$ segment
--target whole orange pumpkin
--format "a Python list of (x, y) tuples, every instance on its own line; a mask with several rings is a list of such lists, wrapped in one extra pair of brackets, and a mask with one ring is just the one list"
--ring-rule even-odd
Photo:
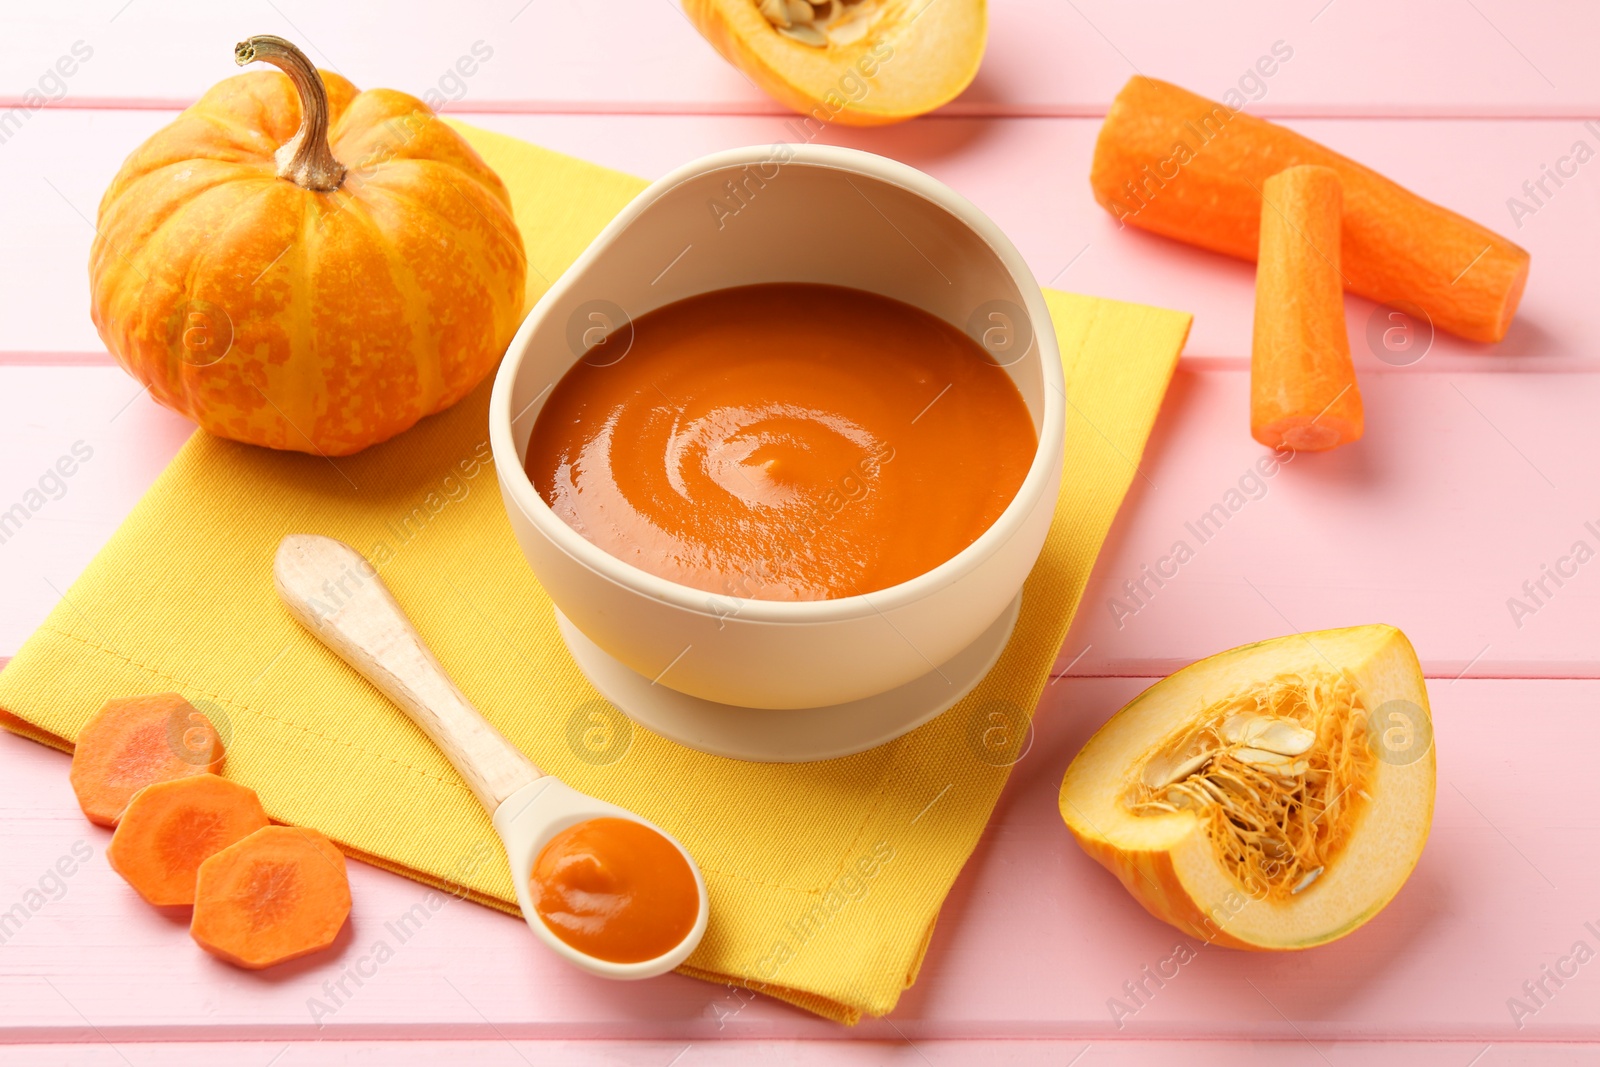
[(342, 456), (386, 439), (458, 401), (493, 369), (522, 317), (527, 263), (505, 186), (476, 153), (420, 100), (393, 90), (358, 91), (339, 75), (319, 72), (292, 43), (263, 35), (237, 45), (237, 62), (266, 61), (284, 72), (246, 73), (221, 82), (128, 157), (102, 200), (90, 267), (93, 319), (107, 348), (159, 401), (220, 436), (275, 448)]

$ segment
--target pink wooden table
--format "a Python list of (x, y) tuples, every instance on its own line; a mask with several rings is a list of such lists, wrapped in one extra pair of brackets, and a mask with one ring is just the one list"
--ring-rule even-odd
[[(1194, 311), (1195, 331), (1151, 444), (1038, 713), (1036, 738), (944, 910), (920, 980), (890, 1017), (847, 1031), (775, 1002), (675, 976), (627, 988), (589, 979), (520, 944), (514, 919), (466, 904), (448, 905), (376, 972), (363, 960), (383, 926), (422, 899), (421, 887), (360, 864), (353, 867), (356, 914), (341, 951), (255, 977), (171, 947), (174, 922), (141, 905), (103, 863), (107, 836), (77, 814), (61, 755), (0, 735), (0, 912), (46, 879), (48, 901), (0, 943), (0, 1064), (545, 1063), (711, 1064), (1200, 1062), (1454, 1065), (1599, 1062), (1600, 962), (1554, 984), (1543, 976), (1581, 941), (1600, 949), (1600, 789), (1587, 745), (1600, 740), (1600, 561), (1584, 566), (1533, 614), (1514, 619), (1506, 602), (1581, 541), (1600, 548), (1600, 361), (1595, 249), (1600, 248), (1600, 162), (1592, 161), (1517, 223), (1506, 202), (1581, 142), (1600, 149), (1599, 7), (1503, 0), (1242, 0), (1226, 10), (1174, 0), (995, 0), (988, 62), (971, 91), (937, 117), (873, 133), (827, 130), (823, 140), (876, 150), (927, 170), (977, 202), (1013, 237), (1043, 283)], [(189, 425), (151, 402), (109, 361), (88, 320), (85, 266), (97, 199), (125, 154), (231, 66), (231, 43), (249, 33), (281, 32), (360, 84), (442, 92), (460, 117), (648, 177), (710, 150), (784, 139), (783, 116), (700, 40), (669, 0), (511, 0), (457, 4), (60, 0), (0, 14), (0, 115), (79, 42), (92, 51), (43, 110), (16, 112), (0, 143), (0, 510), (81, 440), (94, 455), (0, 550), (0, 658), (22, 643), (184, 440)], [(1207, 949), (1119, 1026), (1107, 1003), (1176, 942), (1067, 838), (1053, 799), (1064, 767), (1090, 731), (1154, 677), (1219, 648), (1288, 631), (1371, 621), (1395, 622), (1414, 638), (1431, 680), (1441, 775), (1433, 835), (1413, 881), (1378, 921), (1315, 953), (1269, 958)], [(1490, 351), (1440, 336), (1413, 366), (1385, 365), (1362, 342), (1372, 305), (1348, 301), (1370, 428), (1359, 446), (1286, 466), (1134, 614), (1111, 607), (1123, 587), (1241, 479), (1259, 451), (1245, 431), (1252, 274), (1248, 267), (1117, 228), (1090, 200), (1086, 172), (1099, 115), (1134, 70), (1220, 96), (1280, 40), (1294, 50), (1251, 105), (1512, 236), (1535, 254), (1531, 285), (1510, 338)], [(307, 1002), (358, 969), (363, 983), (318, 1025)], [(1551, 996), (1518, 1021), (1507, 1004), (1543, 979)], [(449, 71), (479, 41), (494, 51), (470, 79)], [(75, 849), (93, 856), (58, 886), (46, 873)]]

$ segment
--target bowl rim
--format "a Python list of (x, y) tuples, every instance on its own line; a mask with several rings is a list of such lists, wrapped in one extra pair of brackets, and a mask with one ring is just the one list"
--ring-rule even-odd
[[(782, 166), (811, 166), (847, 172), (897, 187), (932, 203), (965, 224), (987, 245), (1016, 284), (1031, 322), (1043, 373), (1042, 415), (1035, 453), (1021, 485), (996, 520), (964, 549), (935, 567), (903, 582), (867, 593), (821, 600), (777, 601), (714, 592), (672, 581), (628, 563), (589, 541), (553, 512), (533, 485), (514, 443), (511, 398), (535, 329), (602, 252), (653, 203), (686, 182), (717, 171), (772, 161), (776, 145), (758, 145), (716, 152), (688, 162), (649, 185), (623, 208), (536, 302), (516, 332), (497, 371), (488, 412), (490, 444), (503, 494), (549, 542), (585, 568), (631, 591), (684, 611), (747, 623), (798, 624), (835, 622), (893, 612), (963, 579), (996, 554), (1024, 525), (1043, 495), (1060, 486), (1057, 471), (1064, 446), (1065, 383), (1056, 339), (1040, 285), (1011, 241), (981, 210), (943, 183), (906, 164), (862, 150), (792, 143)], [(732, 611), (718, 610), (718, 603), (737, 605)]]

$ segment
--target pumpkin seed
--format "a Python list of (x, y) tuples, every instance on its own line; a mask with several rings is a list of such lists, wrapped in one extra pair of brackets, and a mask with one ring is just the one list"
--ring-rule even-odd
[(1256, 767), (1264, 769), (1284, 766), (1291, 762), (1290, 757), (1274, 752), (1253, 747), (1241, 747), (1233, 750), (1229, 753), (1233, 758)]
[(1320, 866), (1305, 874), (1290, 891), (1293, 894), (1297, 894), (1310, 886), (1320, 875), (1323, 872), (1324, 868)]
[(1211, 759), (1211, 752), (1202, 752), (1175, 764), (1152, 762), (1146, 765), (1145, 774), (1145, 783), (1152, 788), (1158, 789), (1187, 778), (1202, 767)]
[(1254, 747), (1292, 757), (1302, 755), (1313, 747), (1317, 739), (1316, 733), (1289, 720), (1274, 718), (1255, 737), (1251, 743)]
[(1224, 741), (1230, 744), (1247, 744), (1255, 731), (1255, 724), (1264, 718), (1247, 712), (1229, 716), (1222, 724), (1219, 731)]
[(1244, 745), (1286, 756), (1298, 756), (1309, 750), (1316, 742), (1316, 734), (1292, 720), (1275, 716), (1253, 715), (1233, 715), (1224, 722), (1220, 732), (1227, 743)]
[(819, 48), (827, 48), (828, 38), (822, 31), (811, 25), (792, 25), (786, 28), (780, 28), (778, 32), (800, 43)]
[(812, 6), (805, 0), (785, 0), (786, 12), (791, 24), (810, 25), (816, 19), (816, 13)]
[(777, 29), (787, 29), (790, 25), (790, 21), (785, 0), (758, 0), (758, 8), (761, 14)]

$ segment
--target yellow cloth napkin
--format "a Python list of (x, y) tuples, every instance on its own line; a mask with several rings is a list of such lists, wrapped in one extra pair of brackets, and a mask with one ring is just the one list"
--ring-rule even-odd
[[(0, 717), (10, 729), (64, 749), (108, 697), (176, 689), (210, 714), (228, 738), (226, 776), (256, 788), (272, 818), (318, 828), (358, 858), (514, 913), (513, 886), (486, 813), (419, 729), (290, 619), (275, 597), (269, 573), (276, 543), (290, 531), (332, 535), (364, 550), (464, 692), (535, 763), (574, 786), (642, 813), (682, 839), (704, 870), (713, 907), (709, 930), (684, 973), (761, 990), (842, 1023), (889, 1012), (916, 975), (942, 902), (990, 816), (1100, 547), (1134, 472), (1191, 321), (1186, 314), (1061, 293), (1049, 293), (1069, 396), (1064, 490), (1045, 549), (1025, 588), (1020, 622), (998, 666), (963, 703), (898, 741), (850, 758), (805, 765), (756, 765), (700, 754), (630, 726), (599, 700), (561, 645), (548, 600), (519, 553), (503, 513), (485, 435), (489, 385), (387, 444), (338, 460), (263, 450), (196, 433), (0, 677)], [(531, 261), (530, 304), (644, 183), (632, 177), (458, 123), (458, 127), (510, 186)]]

